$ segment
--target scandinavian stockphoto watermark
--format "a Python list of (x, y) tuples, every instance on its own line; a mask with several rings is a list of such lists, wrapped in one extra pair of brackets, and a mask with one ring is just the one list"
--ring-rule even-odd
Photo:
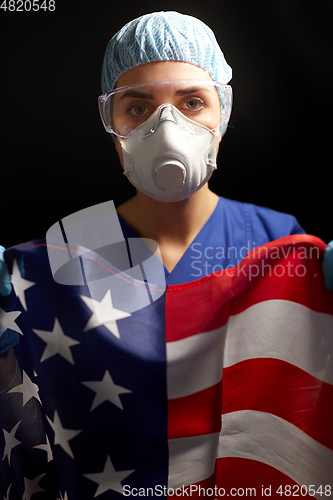
[[(288, 247), (280, 246), (269, 247), (265, 246), (256, 247), (255, 242), (248, 242), (248, 244), (239, 248), (234, 246), (220, 246), (216, 247), (210, 246), (205, 246), (201, 243), (192, 243), (190, 248), (191, 252), (190, 256), (191, 260), (191, 276), (197, 279), (210, 274), (219, 276), (223, 274), (232, 275), (237, 275), (247, 277), (250, 281), (254, 278), (260, 276), (274, 276), (279, 277), (286, 276), (295, 277), (293, 276), (301, 277), (305, 276), (307, 269), (305, 265), (297, 262), (301, 260), (314, 259), (319, 259), (319, 248), (315, 247), (297, 247), (290, 245)], [(257, 263), (249, 264), (246, 261), (242, 262), (250, 251), (253, 251), (252, 255), (257, 259)], [(277, 262), (281, 260), (285, 260), (284, 264)]]
[(215, 498), (227, 496), (256, 496), (256, 488), (234, 488), (228, 489), (216, 486), (205, 488), (199, 485), (191, 484), (193, 485), (183, 486), (176, 488), (169, 487), (161, 485), (155, 485), (154, 487), (140, 488), (132, 488), (128, 485), (123, 486), (123, 496), (128, 497), (179, 497), (187, 497), (198, 496)]
[(215, 486), (205, 488), (199, 485), (194, 484), (175, 488), (159, 485), (153, 487), (141, 488), (133, 488), (128, 485), (123, 485), (123, 496), (128, 497), (191, 497), (193, 496), (206, 498), (209, 497), (215, 499), (222, 497), (268, 497), (281, 498), (293, 496), (301, 497), (308, 496), (317, 496), (317, 498), (327, 496), (331, 497), (332, 490), (331, 485), (300, 485), (296, 484), (292, 485), (284, 485), (274, 486), (265, 484), (258, 487), (235, 487), (227, 488)]

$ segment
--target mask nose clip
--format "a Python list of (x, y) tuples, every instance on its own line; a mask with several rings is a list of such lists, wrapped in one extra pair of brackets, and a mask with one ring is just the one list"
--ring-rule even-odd
[(175, 112), (173, 108), (168, 104), (163, 104), (160, 108), (158, 116), (158, 124), (159, 124), (165, 121), (170, 121), (175, 123), (176, 124), (180, 123), (179, 122), (178, 118), (175, 114)]
[(177, 109), (170, 104), (163, 104), (158, 108), (156, 117), (152, 127), (148, 133), (143, 136), (143, 139), (145, 139), (152, 135), (156, 131), (160, 124), (167, 121), (175, 123), (178, 126), (184, 131), (189, 133), (192, 135), (195, 133), (187, 127), (182, 124), (179, 117), (177, 113), (179, 113)]

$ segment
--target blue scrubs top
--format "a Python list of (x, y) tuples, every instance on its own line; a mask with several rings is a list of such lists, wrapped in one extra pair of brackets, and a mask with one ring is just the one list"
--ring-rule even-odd
[[(213, 213), (170, 274), (165, 267), (166, 284), (169, 285), (185, 283), (199, 279), (208, 274), (236, 266), (245, 256), (249, 251), (268, 242), (293, 234), (304, 234), (305, 232), (293, 216), (270, 209), (243, 202), (238, 202), (221, 197)], [(131, 238), (138, 237), (134, 230), (119, 216), (124, 238)]]

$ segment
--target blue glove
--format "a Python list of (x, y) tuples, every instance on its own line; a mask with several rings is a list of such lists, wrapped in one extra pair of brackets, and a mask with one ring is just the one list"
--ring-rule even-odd
[[(9, 272), (6, 263), (4, 259), (4, 254), (5, 248), (0, 245), (0, 294), (4, 296), (9, 296), (12, 290), (12, 286)], [(0, 354), (4, 352), (13, 347), (19, 343), (19, 334), (15, 331), (8, 329), (6, 329), (0, 337)]]
[(0, 294), (4, 296), (8, 296), (11, 293), (12, 287), (10, 276), (8, 270), (6, 263), (4, 259), (4, 254), (5, 248), (0, 245)]
[(322, 266), (322, 268), (325, 280), (325, 288), (329, 291), (333, 291), (333, 240), (327, 245)]

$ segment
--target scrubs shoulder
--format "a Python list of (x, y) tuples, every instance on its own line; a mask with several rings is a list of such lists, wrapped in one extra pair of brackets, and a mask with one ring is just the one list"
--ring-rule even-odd
[[(211, 221), (219, 224), (218, 220), (225, 225), (226, 230), (224, 234), (229, 236), (238, 245), (247, 245), (251, 241), (251, 249), (255, 248), (271, 241), (293, 234), (304, 234), (305, 232), (294, 216), (267, 208), (248, 203), (231, 200), (224, 198), (220, 198), (217, 208), (213, 214), (215, 221)], [(215, 229), (220, 230), (219, 225)]]
[[(198, 279), (208, 274), (236, 266), (245, 256), (252, 249), (279, 238), (294, 234), (304, 234), (305, 232), (299, 224), (294, 216), (244, 202), (238, 202), (221, 197), (213, 213), (170, 274), (165, 268), (166, 283), (170, 285), (184, 283)], [(136, 233), (119, 217), (123, 232), (125, 238), (137, 237)]]

